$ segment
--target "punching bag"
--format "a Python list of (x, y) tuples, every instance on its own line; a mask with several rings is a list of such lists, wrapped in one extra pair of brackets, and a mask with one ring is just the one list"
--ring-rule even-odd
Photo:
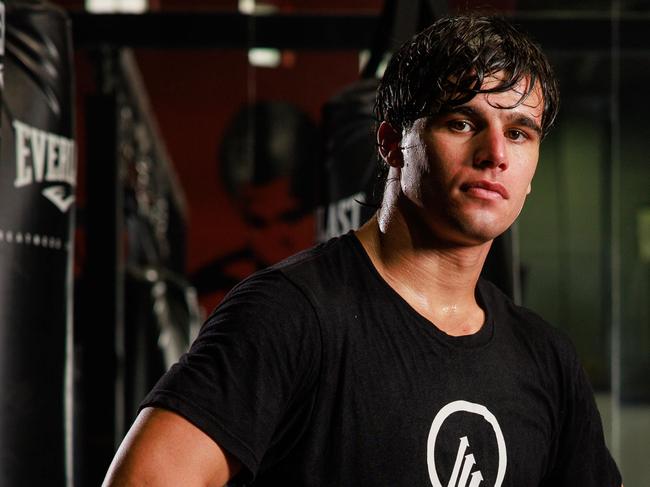
[(71, 339), (72, 239), (75, 177), (76, 171), (73, 113), (70, 24), (64, 12), (40, 1), (6, 1), (5, 6), (5, 38), (0, 151), (0, 391), (0, 486), (72, 485), (70, 463), (71, 385)]
[(368, 220), (376, 211), (381, 190), (377, 176), (378, 163), (373, 108), (378, 81), (375, 77), (361, 80), (347, 87), (332, 97), (324, 106), (322, 111), (323, 131), (325, 140), (324, 175), (320, 182), (326, 186), (318, 192), (325, 197), (316, 212), (317, 240), (323, 242), (329, 239), (356, 229)]

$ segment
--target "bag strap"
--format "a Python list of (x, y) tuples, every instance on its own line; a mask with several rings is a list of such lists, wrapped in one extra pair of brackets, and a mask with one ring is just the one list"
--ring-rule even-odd
[(361, 78), (365, 79), (375, 77), (378, 69), (386, 53), (395, 51), (407, 40), (418, 31), (427, 26), (434, 20), (446, 14), (448, 10), (446, 0), (385, 0), (378, 22), (369, 58), (361, 73)]

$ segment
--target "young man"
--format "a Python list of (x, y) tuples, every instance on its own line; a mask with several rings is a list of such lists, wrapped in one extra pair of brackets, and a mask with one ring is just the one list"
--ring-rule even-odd
[(604, 444), (601, 423), (589, 384), (569, 340), (533, 313), (517, 306), (479, 275), (492, 240), (515, 221), (531, 188), (540, 142), (554, 120), (558, 103), (557, 85), (545, 56), (530, 40), (499, 18), (444, 18), (403, 46), (391, 61), (377, 94), (379, 152), (387, 170), (383, 201), (375, 217), (359, 231), (331, 241), (255, 275), (236, 287), (210, 318), (189, 353), (167, 373), (143, 403), (144, 408), (118, 452), (107, 477), (106, 485), (222, 485), (229, 480), (255, 485), (336, 486), (532, 487), (543, 486), (615, 487), (621, 484), (620, 474)]

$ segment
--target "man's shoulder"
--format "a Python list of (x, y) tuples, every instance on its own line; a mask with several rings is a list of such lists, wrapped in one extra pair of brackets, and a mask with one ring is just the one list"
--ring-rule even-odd
[(313, 295), (328, 294), (337, 289), (349, 287), (351, 283), (358, 282), (367, 266), (358, 241), (352, 232), (341, 236), (336, 237), (297, 254), (269, 268), (269, 272), (278, 272), (295, 286)]
[(345, 264), (346, 261), (353, 257), (356, 238), (351, 232), (331, 239), (326, 242), (320, 243), (310, 248), (297, 253), (270, 267), (268, 271), (278, 271), (286, 275), (298, 274), (312, 268), (328, 267)]
[(267, 268), (254, 273), (235, 286), (226, 297), (225, 302), (240, 297), (250, 297), (255, 296), (265, 301), (285, 302), (287, 297), (294, 300), (300, 296), (309, 300), (313, 296), (323, 293), (328, 294), (341, 287), (343, 281), (356, 279), (355, 264), (362, 260), (356, 247), (355, 238), (352, 234), (346, 234), (297, 253), (278, 263)]

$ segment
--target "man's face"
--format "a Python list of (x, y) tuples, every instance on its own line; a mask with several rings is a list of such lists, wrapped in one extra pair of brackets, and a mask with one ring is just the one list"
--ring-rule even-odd
[[(499, 108), (515, 106), (527, 86), (525, 80), (511, 90), (502, 93), (480, 94), (468, 102), (441, 114), (416, 120), (411, 128), (404, 131), (400, 145), (403, 165), (400, 170), (401, 203), (406, 205), (407, 223), (412, 224), (425, 224), (441, 240), (464, 245), (480, 244), (489, 241), (506, 230), (514, 221), (521, 211), (537, 165), (541, 135), (541, 125), (543, 102), (540, 88), (536, 87), (523, 103), (513, 108)], [(489, 88), (499, 82), (498, 74), (485, 79), (483, 88)]]

